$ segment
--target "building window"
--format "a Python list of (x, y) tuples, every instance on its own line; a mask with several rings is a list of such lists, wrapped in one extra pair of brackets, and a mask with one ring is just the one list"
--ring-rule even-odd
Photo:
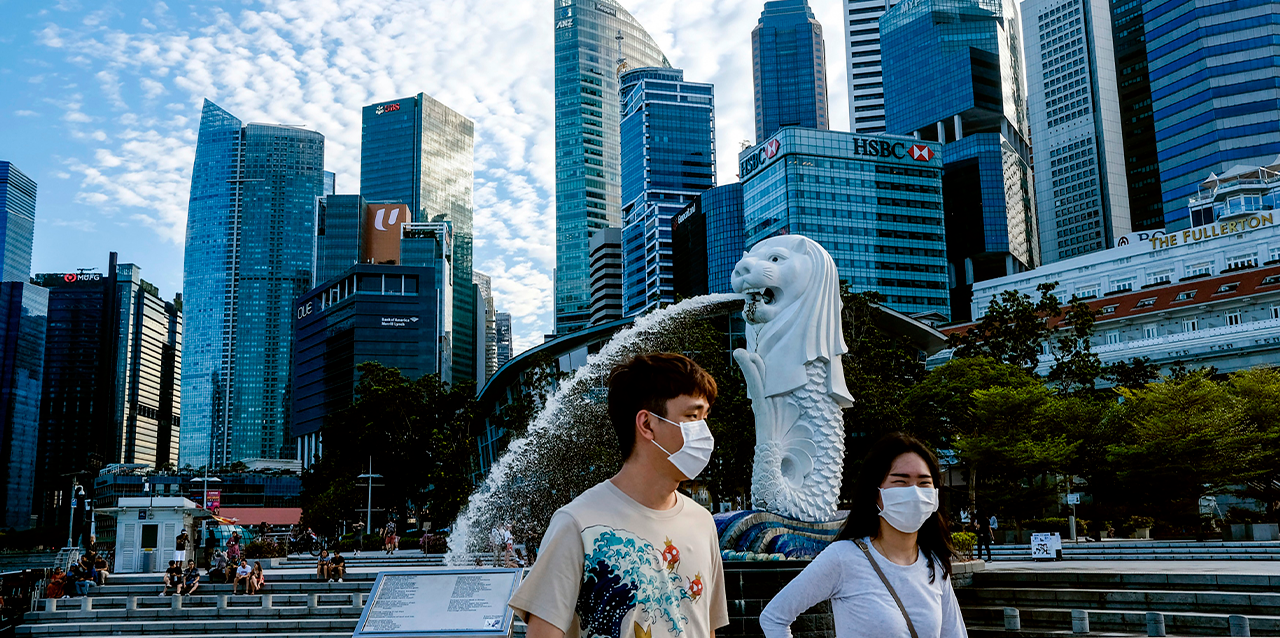
[(1171, 269), (1156, 273), (1149, 273), (1147, 276), (1147, 285), (1157, 285), (1171, 282), (1173, 272)]
[(1236, 290), (1239, 286), (1239, 282), (1231, 282), (1233, 283), (1222, 284), (1217, 290), (1214, 294), (1222, 294), (1232, 292)]
[(1233, 270), (1256, 267), (1256, 259), (1256, 254), (1242, 254), (1227, 258), (1226, 263), (1227, 270)]
[(1280, 305), (1272, 305), (1271, 308), (1271, 319), (1280, 319)]
[(1153, 297), (1140, 300), (1134, 307), (1135, 309), (1140, 308), (1146, 308), (1155, 306), (1156, 298)]
[(1103, 314), (1106, 315), (1114, 314), (1119, 304), (1112, 304), (1114, 305), (1103, 306)]
[(1191, 277), (1212, 274), (1212, 265), (1209, 261), (1203, 263), (1195, 264), (1187, 267), (1187, 277)]
[(1093, 285), (1091, 286), (1083, 287), (1078, 289), (1075, 296), (1077, 299), (1084, 300), (1098, 297), (1100, 292), (1100, 285)]
[(1120, 280), (1113, 283), (1112, 292), (1133, 291), (1134, 280), (1133, 277), (1128, 279)]
[(1185, 301), (1190, 300), (1194, 298), (1196, 294), (1196, 290), (1187, 290), (1178, 294), (1174, 301)]
[(1152, 325), (1144, 327), (1144, 339), (1154, 339), (1159, 336), (1158, 327), (1159, 326)]
[(1118, 345), (1121, 341), (1121, 337), (1119, 331), (1110, 331), (1106, 333), (1106, 341), (1107, 345)]
[(1272, 275), (1263, 279), (1259, 286), (1266, 286), (1271, 285), (1280, 284), (1280, 275)]
[(1268, 263), (1276, 262), (1280, 262), (1280, 246), (1275, 248), (1270, 248), (1268, 252)]
[(1226, 324), (1229, 326), (1239, 326), (1242, 322), (1241, 315), (1242, 314), (1238, 311), (1226, 313)]
[(1184, 320), (1182, 326), (1183, 324), (1183, 332), (1193, 332), (1197, 330), (1198, 326), (1197, 319), (1191, 319), (1189, 320)]

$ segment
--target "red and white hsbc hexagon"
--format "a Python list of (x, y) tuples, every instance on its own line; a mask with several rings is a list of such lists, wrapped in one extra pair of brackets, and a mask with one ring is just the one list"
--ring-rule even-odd
[(925, 144), (914, 144), (909, 150), (908, 155), (913, 159), (919, 161), (927, 162), (933, 159), (935, 152)]

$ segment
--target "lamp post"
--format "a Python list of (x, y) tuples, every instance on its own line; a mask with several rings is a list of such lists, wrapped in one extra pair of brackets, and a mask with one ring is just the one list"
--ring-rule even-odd
[[(357, 478), (363, 478), (367, 479), (367, 498), (366, 527), (364, 533), (369, 533), (372, 531), (371, 522), (371, 506), (372, 480), (375, 478), (382, 478), (381, 475), (372, 473), (372, 460), (370, 455), (369, 460), (369, 472), (358, 476)], [(363, 541), (362, 538), (357, 541), (362, 545)]]
[(217, 477), (208, 477), (208, 468), (206, 467), (204, 476), (191, 479), (194, 482), (201, 482), (203, 486), (202, 507), (207, 511), (209, 510), (208, 487), (208, 482), (221, 482), (221, 479)]
[(67, 548), (74, 547), (74, 533), (75, 513), (78, 500), (84, 497), (84, 490), (74, 478), (71, 492), (72, 496), (70, 500), (69, 517), (68, 537)]

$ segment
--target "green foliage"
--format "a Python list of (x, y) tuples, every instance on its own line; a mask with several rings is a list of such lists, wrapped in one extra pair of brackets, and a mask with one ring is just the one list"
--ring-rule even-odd
[(951, 535), (952, 544), (956, 551), (957, 555), (961, 556), (967, 559), (973, 559), (973, 551), (977, 543), (977, 537), (974, 533), (960, 531), (962, 532), (953, 532)]
[(1126, 361), (1122, 360), (1105, 366), (1102, 373), (1102, 377), (1111, 382), (1114, 386), (1131, 390), (1136, 390), (1156, 381), (1161, 377), (1158, 366), (1154, 365), (1147, 356)]
[(683, 354), (693, 359), (717, 381), (718, 397), (707, 421), (716, 442), (716, 452), (699, 480), (710, 492), (713, 510), (718, 510), (720, 503), (733, 502), (749, 505), (748, 500), (754, 451), (754, 420), (741, 371), (731, 358), (732, 348), (743, 344), (733, 344), (729, 338), (731, 317), (721, 316), (695, 321), (687, 329)]
[(342, 520), (364, 518), (357, 512), (365, 508), (367, 488), (356, 476), (368, 470), (370, 458), (383, 486), (374, 489), (375, 507), (383, 507), (398, 515), (416, 515), (419, 520), (453, 520), (472, 489), (474, 388), (469, 382), (450, 387), (431, 374), (410, 381), (398, 371), (370, 361), (357, 366), (361, 376), (352, 405), (331, 416), (323, 428), (326, 454), (303, 475), (303, 523), (324, 534), (334, 531)]
[(1007, 290), (991, 300), (987, 313), (966, 331), (954, 333), (949, 340), (957, 358), (984, 357), (1020, 367), (1029, 372), (1034, 371), (1038, 364), (1042, 345), (1051, 337), (1052, 332), (1047, 323), (1048, 319), (1060, 316), (1061, 308), (1057, 299), (1052, 293), (1057, 283), (1043, 283), (1036, 287), (1041, 297), (1036, 301), (1016, 290)]
[(282, 557), (286, 555), (284, 547), (268, 539), (254, 539), (245, 549), (244, 555), (248, 560), (256, 559)]
[(1055, 362), (1048, 374), (1048, 381), (1058, 384), (1059, 389), (1067, 392), (1084, 391), (1092, 391), (1103, 370), (1100, 358), (1091, 351), (1091, 340), (1097, 318), (1102, 311), (1092, 309), (1087, 303), (1073, 299), (1067, 308), (1066, 313), (1056, 332), (1055, 346), (1052, 351)]

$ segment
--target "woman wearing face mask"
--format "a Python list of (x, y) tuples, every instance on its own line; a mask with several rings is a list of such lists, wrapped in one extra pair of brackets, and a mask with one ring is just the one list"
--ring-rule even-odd
[(938, 493), (934, 482), (941, 474), (935, 455), (917, 439), (898, 433), (887, 435), (875, 444), (865, 460), (855, 487), (850, 515), (836, 540), (766, 606), (759, 619), (766, 638), (791, 638), (790, 624), (803, 612), (821, 601), (831, 600), (837, 638), (873, 637), (910, 638), (965, 638), (967, 632), (950, 579), (953, 550), (945, 521), (938, 515)]

